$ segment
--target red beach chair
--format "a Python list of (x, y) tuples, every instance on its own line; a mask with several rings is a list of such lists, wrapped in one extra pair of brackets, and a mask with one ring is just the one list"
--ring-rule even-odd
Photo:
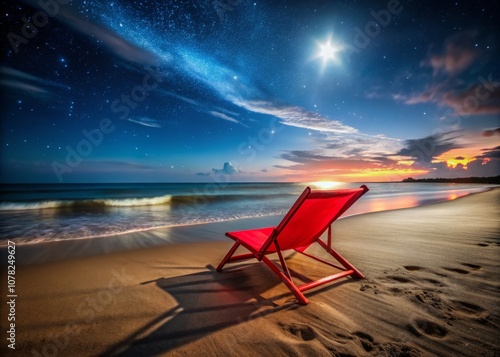
[[(219, 273), (226, 263), (234, 262), (254, 258), (263, 262), (272, 269), (275, 274), (279, 276), (285, 285), (289, 288), (300, 304), (309, 304), (302, 292), (347, 276), (364, 279), (364, 275), (331, 247), (331, 224), (337, 219), (357, 200), (369, 190), (364, 184), (358, 189), (328, 190), (312, 190), (307, 187), (286, 215), (278, 226), (225, 233), (229, 238), (233, 239), (235, 243), (220, 263), (216, 269)], [(293, 281), (292, 275), (285, 262), (282, 252), (291, 249), (318, 261), (343, 271), (296, 287)], [(319, 243), (323, 248), (341, 264), (344, 268), (304, 252), (309, 246), (315, 242)], [(240, 245), (248, 249), (251, 253), (232, 256)], [(272, 262), (266, 255), (274, 253), (278, 254), (281, 266)], [(327, 243), (319, 239), (328, 227)], [(291, 272), (300, 278), (301, 274)]]

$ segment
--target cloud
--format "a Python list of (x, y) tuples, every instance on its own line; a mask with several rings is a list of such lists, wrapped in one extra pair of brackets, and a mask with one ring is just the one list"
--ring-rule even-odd
[[(410, 169), (412, 175), (416, 172), (407, 164), (401, 164), (391, 156), (402, 148), (401, 141), (396, 139), (388, 138), (382, 135), (368, 135), (359, 133), (346, 135), (337, 133), (328, 132), (319, 134), (315, 139), (319, 148), (314, 150), (292, 150), (282, 153), (279, 158), (288, 162), (273, 166), (283, 170), (290, 170), (293, 174), (289, 173), (288, 178), (292, 180), (304, 180), (304, 174), (311, 179), (320, 178), (324, 175), (331, 175), (351, 178), (356, 177), (368, 177), (373, 174), (386, 179), (391, 179), (400, 172), (405, 172)], [(419, 168), (417, 172), (426, 172)]]
[(479, 75), (476, 83), (465, 89), (457, 90), (449, 83), (445, 82), (438, 84), (432, 84), (423, 92), (407, 95), (399, 93), (391, 96), (394, 100), (403, 102), (410, 105), (426, 103), (435, 103), (440, 106), (452, 108), (454, 115), (468, 116), (473, 115), (500, 114), (500, 83), (493, 81), (492, 73), (485, 78)]
[[(158, 63), (158, 57), (154, 55), (150, 52), (139, 47), (129, 42), (115, 32), (108, 28), (90, 21), (83, 15), (80, 14), (69, 6), (60, 6), (60, 9), (57, 15), (57, 19), (63, 22), (89, 37), (101, 42), (112, 52), (123, 59), (141, 64), (147, 64), (152, 65)], [(30, 2), (37, 6), (38, 2), (32, 0)]]
[(131, 161), (109, 160), (84, 160), (70, 175), (76, 174), (87, 173), (95, 174), (108, 173), (124, 173), (124, 174), (140, 172), (151, 172), (157, 170), (157, 168), (153, 166), (136, 162)]
[(439, 102), (439, 104), (450, 107), (454, 110), (454, 114), (463, 116), (483, 114), (500, 114), (500, 83), (496, 82), (493, 82), (491, 74), (490, 74), (487, 80), (480, 76), (481, 83), (474, 85), (463, 91), (457, 93), (450, 91), (443, 93)]
[(312, 160), (319, 161), (333, 159), (330, 157), (318, 154), (317, 152), (304, 150), (305, 151), (299, 150), (293, 150), (285, 153), (281, 155), (281, 159), (282, 158), (289, 161), (300, 163), (303, 163), (308, 162)]
[(381, 164), (381, 165), (388, 166), (393, 166), (398, 165), (398, 161), (385, 156), (374, 156), (376, 157), (371, 157), (370, 159)]
[(231, 175), (239, 173), (240, 171), (234, 166), (229, 162), (225, 162), (222, 169), (217, 169), (213, 168), (212, 171), (213, 173), (218, 174), (222, 174)]
[(155, 169), (155, 167), (148, 165), (140, 163), (132, 162), (128, 161), (108, 160), (98, 160), (100, 161), (95, 160), (97, 161), (92, 161), (92, 163), (91, 167), (101, 166), (101, 167), (110, 169), (112, 170), (118, 168), (130, 168), (142, 170), (150, 170)]
[(312, 112), (297, 106), (285, 106), (277, 105), (269, 101), (263, 100), (245, 100), (239, 99), (234, 101), (234, 104), (238, 105), (250, 111), (262, 114), (272, 115), (280, 119), (282, 124), (312, 130), (323, 132), (328, 132), (349, 134), (358, 133), (358, 130), (352, 127), (345, 125), (339, 121), (329, 119), (316, 112)]
[(426, 64), (431, 66), (434, 70), (434, 76), (443, 71), (450, 75), (455, 75), (461, 72), (472, 64), (477, 57), (477, 53), (469, 49), (459, 47), (453, 44), (449, 44), (446, 48), (445, 53), (441, 55), (433, 55), (427, 60)]
[(59, 95), (55, 92), (59, 92), (62, 90), (68, 90), (69, 87), (60, 83), (55, 82), (37, 77), (25, 72), (9, 67), (2, 66), (0, 69), (1, 80), (0, 81), (1, 85), (7, 87), (18, 90), (40, 99), (60, 99)]
[(402, 156), (409, 157), (419, 163), (429, 163), (440, 155), (453, 149), (461, 148), (463, 147), (454, 140), (458, 137), (456, 136), (450, 137), (450, 134), (454, 133), (453, 131), (449, 133), (436, 134), (424, 138), (405, 141), (405, 147), (395, 154), (395, 156)]
[(433, 178), (465, 177), (488, 177), (497, 176), (500, 171), (500, 160), (498, 159), (487, 160), (477, 159), (468, 163), (466, 167), (459, 164), (455, 167), (448, 166), (445, 162), (441, 162), (432, 164), (431, 171), (424, 177)]
[(485, 130), (483, 133), (483, 136), (488, 137), (492, 136), (496, 134), (499, 134), (500, 136), (500, 128), (496, 128), (496, 129), (489, 130)]
[(402, 148), (402, 141), (399, 139), (390, 138), (383, 135), (351, 134), (348, 135), (336, 133), (325, 133), (322, 139), (317, 139), (318, 144), (324, 144), (323, 148), (331, 155), (345, 158), (350, 157), (368, 157), (386, 155), (394, 153)]
[(186, 97), (170, 91), (162, 90), (161, 89), (161, 93), (162, 93), (175, 98), (183, 101), (194, 106), (198, 106), (199, 104), (196, 100)]
[(473, 39), (477, 34), (472, 32), (463, 32), (447, 39), (444, 51), (442, 54), (436, 54), (430, 55), (427, 59), (422, 62), (422, 65), (426, 65), (432, 67), (435, 75), (442, 74), (453, 76), (459, 74), (471, 65), (478, 56), (478, 52), (473, 49), (472, 45)]
[(478, 36), (477, 32), (463, 32), (446, 39), (443, 54), (431, 54), (421, 62), (422, 66), (432, 67), (433, 71), (432, 78), (429, 76), (429, 84), (423, 90), (410, 93), (398, 93), (392, 94), (392, 99), (410, 105), (429, 103), (434, 103), (442, 107), (447, 107), (453, 109), (453, 114), (462, 116), (496, 114), (500, 114), (500, 83), (493, 80), (492, 73), (480, 75), (471, 80), (460, 75), (473, 65), (480, 53), (473, 45), (477, 40)]
[(500, 146), (497, 146), (497, 147), (489, 149), (483, 149), (484, 153), (481, 155), (477, 156), (478, 159), (500, 159)]
[(0, 83), (4, 86), (27, 93), (34, 97), (45, 98), (49, 98), (53, 97), (53, 93), (39, 86), (32, 84), (22, 82), (13, 80), (1, 79)]
[[(416, 161), (412, 165), (413, 169), (424, 168), (430, 171), (424, 176), (430, 178), (469, 177), (474, 176), (485, 177), (498, 175), (500, 168), (500, 145), (493, 148), (475, 149), (479, 143), (472, 140), (474, 137), (469, 134), (465, 133), (459, 136), (454, 132), (450, 132), (413, 140), (409, 140), (405, 142), (405, 148), (393, 156), (406, 156)], [(467, 160), (468, 156), (471, 160), (465, 164), (461, 163), (454, 165), (450, 164), (448, 159), (439, 158), (441, 155), (455, 149), (461, 149), (465, 152), (470, 149), (481, 154), (451, 156), (455, 160)], [(451, 151), (448, 155), (452, 155)]]
[(126, 120), (134, 123), (149, 127), (160, 128), (161, 126), (158, 120), (146, 117), (133, 117), (131, 118), (127, 118)]
[(217, 109), (217, 111), (225, 113), (229, 115), (236, 116), (237, 116), (241, 115), (233, 111), (231, 111), (221, 107), (215, 106), (215, 109)]
[(215, 111), (209, 111), (208, 113), (213, 116), (227, 121), (242, 125), (246, 127), (247, 127), (246, 125), (235, 119), (223, 113), (222, 113)]
[(467, 176), (473, 176), (486, 177), (495, 176), (499, 175), (500, 169), (500, 160), (497, 159), (493, 160), (486, 161), (482, 160), (477, 160), (467, 163)]
[(446, 83), (439, 83), (437, 84), (432, 84), (422, 92), (414, 93), (407, 95), (401, 93), (391, 95), (393, 99), (410, 105), (418, 104), (432, 102), (438, 102), (442, 96), (443, 87)]
[(317, 150), (313, 151), (303, 150), (292, 150), (281, 154), (280, 158), (295, 163), (291, 165), (275, 165), (274, 167), (283, 169), (304, 171), (307, 172), (321, 172), (333, 174), (342, 173), (347, 173), (361, 169), (374, 169), (393, 168), (400, 167), (395, 160), (385, 157), (356, 157), (348, 158), (324, 155)]

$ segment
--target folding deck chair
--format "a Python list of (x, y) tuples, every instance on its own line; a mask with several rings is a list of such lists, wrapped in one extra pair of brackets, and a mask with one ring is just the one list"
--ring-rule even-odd
[[(279, 276), (285, 285), (289, 288), (300, 304), (309, 304), (302, 292), (347, 276), (351, 276), (355, 278), (364, 278), (363, 274), (331, 247), (331, 224), (337, 219), (369, 189), (364, 185), (357, 189), (328, 190), (312, 190), (307, 187), (283, 219), (278, 226), (225, 233), (229, 238), (233, 239), (235, 243), (220, 263), (216, 269), (219, 273), (226, 263), (234, 262), (254, 258), (265, 263), (275, 274)], [(336, 268), (342, 271), (333, 275), (298, 286), (293, 283), (291, 271), (287, 266), (282, 252), (291, 249), (320, 262)], [(304, 252), (314, 242), (318, 243), (344, 267), (339, 266)], [(281, 268), (265, 256), (277, 252), (281, 264)], [(240, 245), (246, 248), (250, 253), (233, 256)], [(328, 227), (327, 243), (320, 238)], [(296, 276), (304, 280), (300, 273), (292, 272)]]

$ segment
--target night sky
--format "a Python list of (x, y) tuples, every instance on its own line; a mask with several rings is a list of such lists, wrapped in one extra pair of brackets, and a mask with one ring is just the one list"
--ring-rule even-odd
[(9, 1), (2, 14), (4, 56), (0, 67), (2, 95), (1, 181), (13, 183), (31, 182), (200, 182), (220, 181), (391, 181), (411, 177), (445, 177), (492, 176), (500, 173), (500, 52), (498, 44), (500, 6), (497, 1), (286, 1), (282, 0), (160, 1), (85, 1), (48, 0), (42, 1)]

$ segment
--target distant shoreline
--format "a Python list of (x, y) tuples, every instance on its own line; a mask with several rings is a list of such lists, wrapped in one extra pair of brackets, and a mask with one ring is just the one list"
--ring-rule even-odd
[(500, 184), (500, 175), (492, 177), (476, 177), (454, 178), (435, 178), (415, 179), (410, 177), (402, 180), (401, 182), (408, 183), (467, 183), (473, 183), (496, 184)]

